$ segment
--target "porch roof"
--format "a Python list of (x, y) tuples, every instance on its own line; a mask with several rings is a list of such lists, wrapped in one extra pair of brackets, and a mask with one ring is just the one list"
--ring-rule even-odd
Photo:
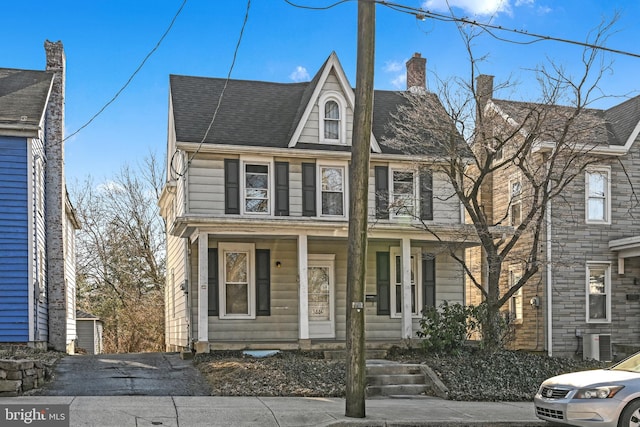
[(624, 259), (627, 258), (636, 257), (640, 256), (640, 236), (632, 236), (632, 237), (610, 240), (608, 245), (610, 250), (618, 253), (618, 274), (624, 274)]
[[(190, 215), (177, 218), (170, 230), (170, 234), (178, 237), (189, 238), (194, 237), (199, 232), (206, 232), (217, 235), (238, 236), (271, 236), (281, 238), (294, 238), (300, 234), (304, 234), (310, 237), (316, 237), (348, 239), (348, 221), (319, 221), (315, 219), (300, 217), (295, 219), (282, 217), (272, 218), (267, 221), (263, 219), (243, 218), (213, 218), (209, 216)], [(441, 242), (454, 242), (467, 247), (478, 246), (479, 240), (472, 225), (466, 224), (446, 224), (430, 225), (429, 232), (416, 223), (394, 223), (380, 221), (370, 225), (368, 232), (369, 239), (398, 239), (409, 237), (413, 240)]]

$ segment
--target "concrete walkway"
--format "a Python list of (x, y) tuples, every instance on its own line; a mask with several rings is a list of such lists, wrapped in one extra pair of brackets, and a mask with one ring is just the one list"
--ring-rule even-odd
[(34, 405), (51, 404), (70, 404), (70, 426), (131, 427), (155, 426), (176, 427), (222, 426), (229, 427), (249, 426), (272, 427), (301, 426), (482, 426), (542, 426), (546, 424), (535, 417), (533, 404), (529, 402), (459, 402), (436, 398), (396, 399), (371, 399), (366, 401), (366, 419), (345, 418), (345, 400), (336, 398), (227, 397), (196, 397), (182, 396), (154, 397), (150, 396), (86, 397), (29, 396), (13, 398), (0, 398), (0, 407), (7, 404)]

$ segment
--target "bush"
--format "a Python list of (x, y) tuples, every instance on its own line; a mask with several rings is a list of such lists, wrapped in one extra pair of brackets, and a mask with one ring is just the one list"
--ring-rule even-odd
[[(439, 307), (428, 307), (423, 310), (420, 322), (420, 330), (416, 333), (419, 338), (423, 338), (422, 345), (424, 350), (442, 353), (457, 353), (468, 340), (474, 335), (482, 337), (482, 328), (487, 322), (487, 305), (483, 303), (477, 306), (464, 306), (458, 303), (450, 304), (445, 300)], [(496, 323), (500, 347), (504, 347), (513, 337), (513, 325), (509, 317), (500, 316)]]
[(422, 344), (423, 350), (436, 352), (455, 353), (460, 349), (469, 338), (476, 324), (468, 324), (473, 314), (473, 308), (463, 306), (457, 303), (451, 305), (445, 300), (438, 308), (434, 307), (428, 307), (423, 310), (420, 322), (420, 329), (417, 333), (418, 338), (423, 338)]

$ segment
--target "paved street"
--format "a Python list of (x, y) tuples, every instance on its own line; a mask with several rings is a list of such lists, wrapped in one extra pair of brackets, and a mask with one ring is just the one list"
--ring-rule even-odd
[(126, 354), (77, 355), (64, 357), (56, 366), (54, 380), (37, 392), (37, 396), (209, 396), (210, 389), (206, 381), (190, 361), (181, 360), (177, 353), (133, 353)]

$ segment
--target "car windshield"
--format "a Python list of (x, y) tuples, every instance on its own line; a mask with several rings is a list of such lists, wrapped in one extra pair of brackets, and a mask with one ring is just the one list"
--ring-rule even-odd
[(634, 372), (640, 373), (640, 353), (636, 353), (636, 354), (630, 357), (611, 367), (610, 369), (615, 370)]

